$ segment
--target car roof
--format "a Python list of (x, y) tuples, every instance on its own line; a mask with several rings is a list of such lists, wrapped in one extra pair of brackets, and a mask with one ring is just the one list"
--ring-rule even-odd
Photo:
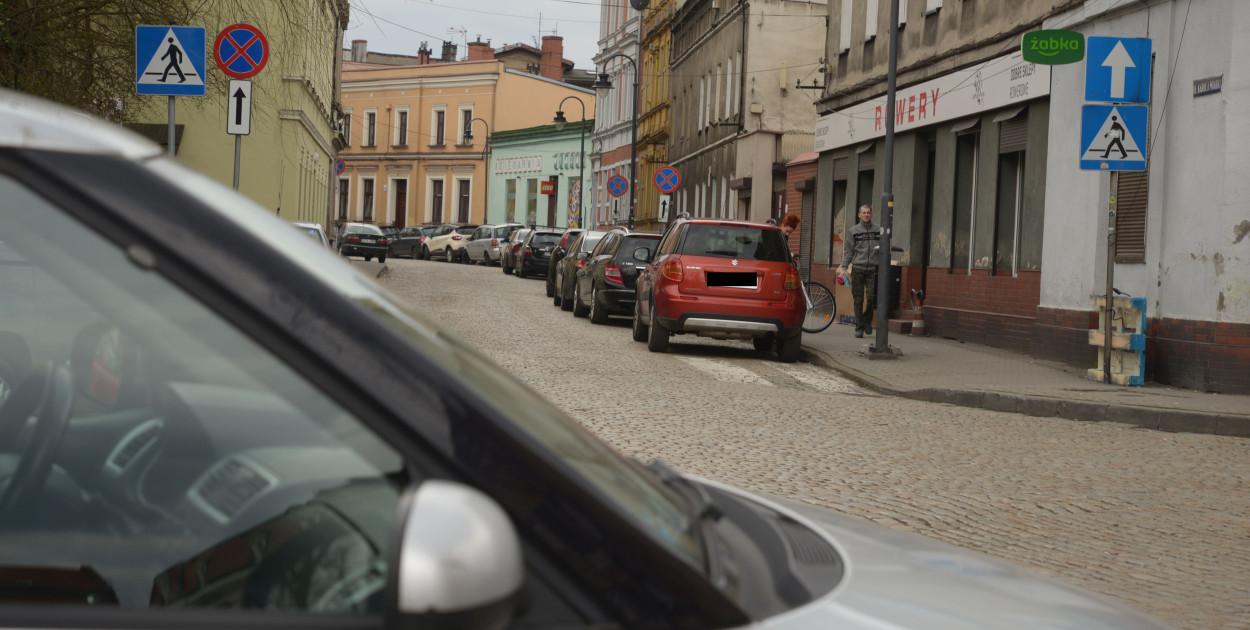
[(766, 228), (776, 230), (780, 229), (778, 226), (766, 223), (762, 223), (736, 220), (699, 218), (701, 219), (681, 219), (677, 222), (684, 224), (699, 225), (715, 225), (739, 227)]
[(116, 155), (132, 159), (156, 158), (165, 152), (161, 146), (121, 126), (108, 123), (76, 110), (12, 90), (0, 89), (0, 118), (6, 122), (0, 126), (0, 147), (32, 149), (70, 153)]
[(362, 228), (366, 231), (377, 233), (382, 233), (382, 229), (376, 225), (361, 223), (344, 223), (344, 229), (351, 230)]

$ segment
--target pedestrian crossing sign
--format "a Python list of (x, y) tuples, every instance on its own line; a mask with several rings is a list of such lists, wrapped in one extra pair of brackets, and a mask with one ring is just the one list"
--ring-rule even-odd
[(136, 90), (137, 94), (180, 96), (205, 96), (206, 31), (204, 27), (150, 26), (137, 26), (135, 51), (136, 69)]
[(1147, 162), (1148, 120), (1147, 105), (1084, 105), (1082, 111), (1080, 169), (1085, 170), (1116, 171), (1145, 171)]

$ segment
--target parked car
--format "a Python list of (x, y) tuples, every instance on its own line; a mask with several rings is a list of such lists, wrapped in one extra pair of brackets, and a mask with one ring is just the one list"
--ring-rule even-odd
[(379, 262), (385, 262), (389, 249), (389, 240), (377, 225), (363, 223), (345, 223), (339, 227), (338, 236), (336, 240), (337, 253), (343, 256), (362, 256), (368, 262), (376, 255)]
[(475, 628), (532, 627), (968, 628), (1149, 630), (1167, 627), (1113, 603), (980, 555), (801, 503), (778, 500), (627, 459), (459, 338), (292, 229), (272, 212), (167, 156), (161, 147), (123, 129), (31, 97), (0, 89), (0, 298), (7, 328), (30, 331), (31, 366), (0, 409), (6, 483), (0, 493), (3, 540), (0, 628), (266, 627)]
[(590, 253), (607, 233), (603, 231), (591, 231), (587, 230), (580, 233), (569, 245), (564, 256), (559, 261), (554, 263), (554, 280), (556, 295), (552, 297), (554, 305), (559, 306), (566, 311), (571, 311), (573, 307), (573, 301), (574, 277), (575, 273), (586, 265)]
[(440, 236), (442, 236), (455, 231), (458, 226), (453, 224), (445, 224), (436, 226), (427, 226), (423, 228), (424, 236), (421, 242), (420, 258), (428, 260), (432, 259), (432, 256), (429, 245), (431, 239)]
[(573, 314), (578, 317), (589, 316), (592, 323), (599, 324), (607, 323), (610, 314), (632, 315), (636, 298), (636, 281), (639, 273), (654, 252), (661, 234), (634, 233), (622, 228), (609, 231), (590, 254), (585, 266), (577, 271), (574, 278)]
[(506, 239), (501, 244), (501, 248), (500, 265), (504, 274), (509, 274), (514, 271), (518, 263), (519, 255), (522, 245), (532, 230), (529, 228), (522, 227), (514, 232)]
[(565, 255), (568, 247), (577, 236), (585, 230), (581, 228), (572, 228), (565, 231), (563, 235), (555, 247), (551, 250), (548, 268), (546, 272), (546, 294), (548, 298), (552, 298), (556, 296), (556, 290), (555, 273), (558, 263)]
[(429, 259), (439, 258), (447, 262), (458, 262), (468, 237), (477, 229), (478, 225), (461, 225), (459, 226), (442, 226), (424, 243), (423, 248)]
[(527, 237), (520, 250), (515, 274), (518, 278), (535, 277), (546, 277), (548, 273), (552, 251), (563, 237), (565, 231), (556, 229), (535, 229)]
[(293, 222), (294, 226), (327, 249), (332, 249), (325, 230), (321, 224), (308, 222)]
[(512, 233), (521, 228), (521, 224), (514, 223), (479, 226), (470, 236), (463, 247), (462, 261), (475, 263), (480, 262), (487, 266), (499, 263), (501, 256), (501, 245)]
[(422, 255), (421, 247), (425, 237), (426, 229), (418, 226), (408, 226), (399, 231), (397, 235), (390, 244), (390, 255), (396, 257), (406, 256), (415, 259)]
[(717, 338), (750, 338), (757, 350), (776, 350), (779, 361), (794, 362), (801, 351), (802, 324), (806, 313), (806, 303), (801, 291), (799, 272), (791, 260), (784, 237), (775, 225), (707, 219), (679, 219), (666, 231), (655, 254), (639, 276), (633, 327), (634, 340), (647, 342), (649, 351), (664, 352), (672, 334), (689, 334)]

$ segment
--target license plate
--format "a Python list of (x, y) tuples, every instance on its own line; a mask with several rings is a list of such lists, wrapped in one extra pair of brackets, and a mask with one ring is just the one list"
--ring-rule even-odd
[(362, 242), (372, 244), (376, 243), (376, 239), (362, 239)]

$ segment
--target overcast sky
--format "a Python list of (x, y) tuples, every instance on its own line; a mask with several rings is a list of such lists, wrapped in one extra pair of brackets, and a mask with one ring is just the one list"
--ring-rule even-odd
[(344, 36), (345, 48), (355, 39), (367, 39), (369, 50), (375, 52), (416, 55), (421, 43), (427, 41), (435, 57), (441, 54), (441, 41), (454, 41), (458, 47), (458, 59), (464, 58), (466, 41), (489, 40), (496, 49), (508, 44), (523, 43), (541, 47), (541, 36), (555, 34), (563, 37), (564, 57), (574, 62), (577, 69), (592, 70), (592, 58), (597, 51), (599, 32), (600, 2), (596, 0), (350, 0), (351, 12), (349, 27)]

